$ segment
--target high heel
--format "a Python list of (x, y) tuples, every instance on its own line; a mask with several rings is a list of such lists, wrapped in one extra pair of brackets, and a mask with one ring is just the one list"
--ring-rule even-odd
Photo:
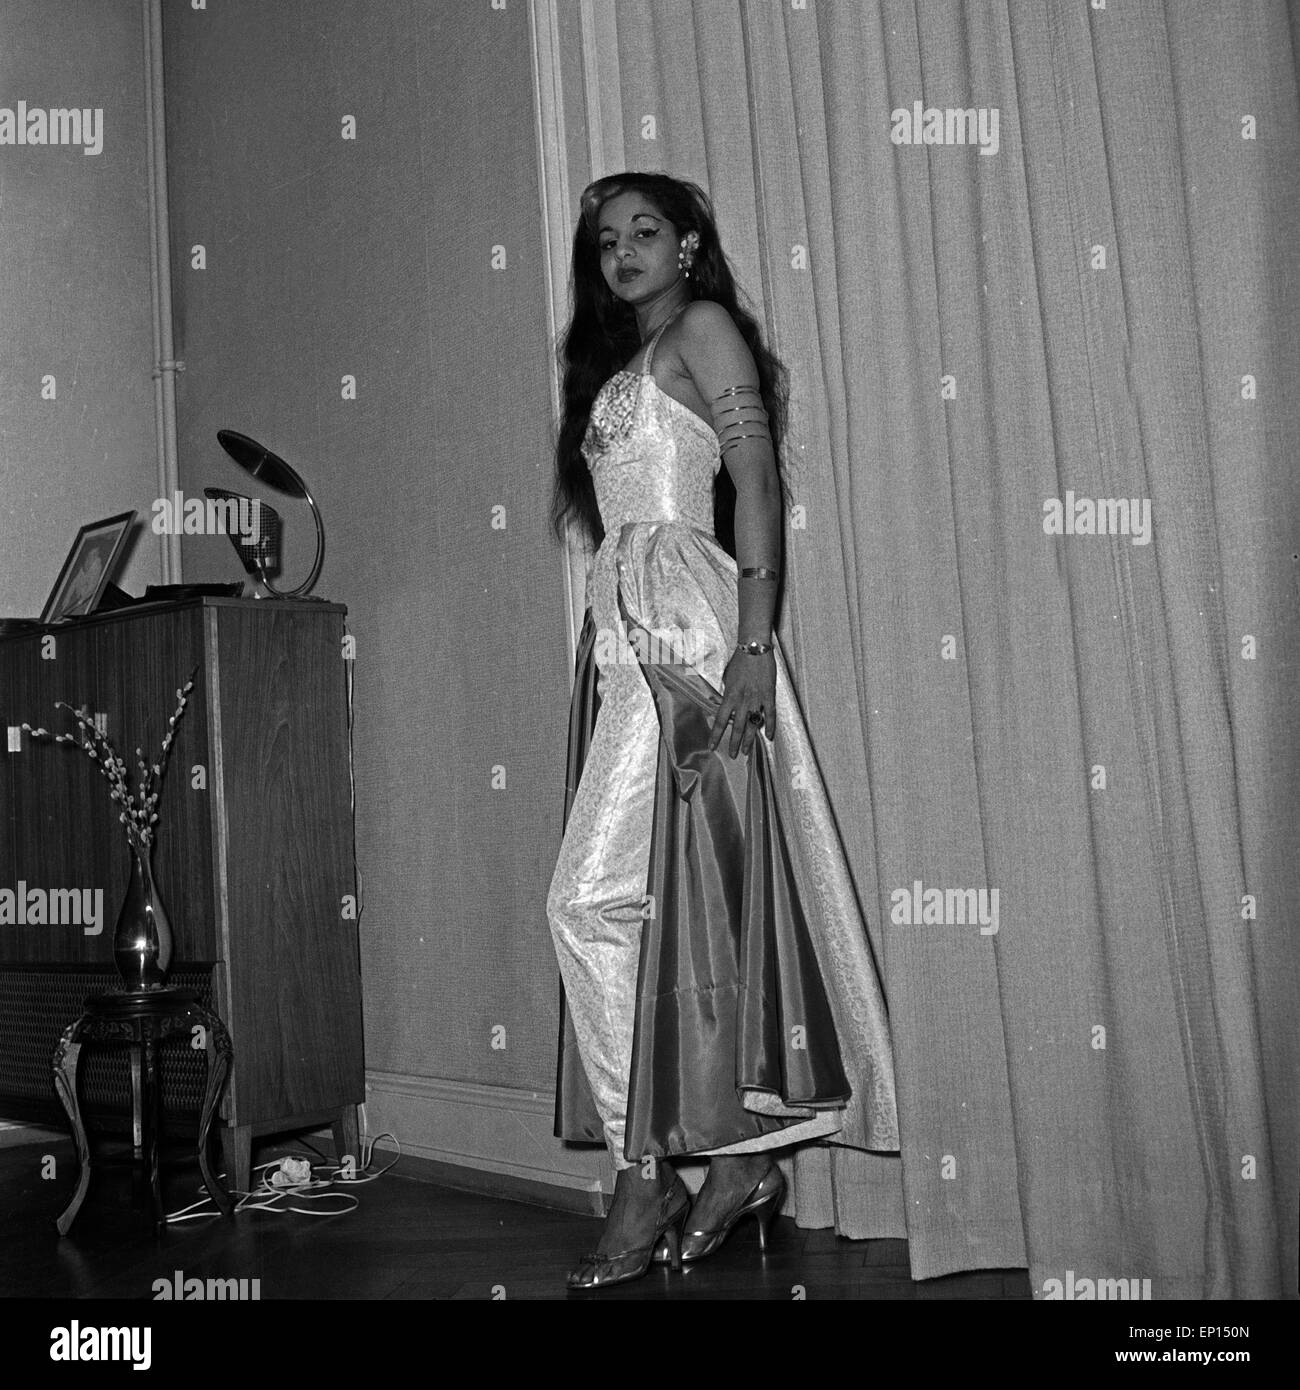
[(591, 1253), (583, 1256), (579, 1265), (566, 1277), (566, 1286), (571, 1289), (591, 1289), (629, 1281), (645, 1276), (652, 1262), (670, 1264), (674, 1270), (680, 1270), (683, 1233), (690, 1206), (689, 1191), (677, 1176), (661, 1203), (659, 1221), (649, 1244), (612, 1254)]
[(760, 1250), (766, 1253), (769, 1225), (782, 1203), (786, 1189), (785, 1179), (780, 1169), (774, 1164), (718, 1230), (691, 1230), (682, 1237), (680, 1258), (683, 1263), (693, 1263), (716, 1253), (733, 1229), (743, 1217), (753, 1214), (758, 1227)]

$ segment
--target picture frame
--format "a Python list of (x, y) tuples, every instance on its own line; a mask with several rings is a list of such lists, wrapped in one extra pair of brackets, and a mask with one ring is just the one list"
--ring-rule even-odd
[(111, 578), (137, 514), (134, 509), (81, 527), (64, 562), (40, 618), (42, 625), (93, 614)]

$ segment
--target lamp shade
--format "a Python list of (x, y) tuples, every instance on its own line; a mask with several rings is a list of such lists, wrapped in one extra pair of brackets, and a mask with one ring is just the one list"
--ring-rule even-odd
[[(218, 441), (230, 457), (249, 475), (270, 488), (308, 503), (315, 523), (317, 544), (315, 556), (308, 579), (295, 589), (284, 591), (277, 589), (267, 577), (263, 556), (268, 563), (273, 556), (278, 559), (281, 519), (269, 508), (273, 521), (272, 533), (259, 536), (255, 545), (243, 546), (236, 540), (236, 547), (247, 568), (250, 563), (256, 567), (249, 570), (273, 597), (294, 598), (308, 596), (320, 574), (324, 556), (324, 530), (319, 508), (299, 474), (285, 461), (252, 438), (236, 431), (223, 429), (217, 432)], [(220, 491), (205, 489), (212, 496)]]
[(218, 441), (233, 460), (252, 476), (272, 488), (293, 497), (309, 498), (308, 490), (296, 471), (282, 459), (251, 438), (238, 432), (224, 429), (217, 432)]

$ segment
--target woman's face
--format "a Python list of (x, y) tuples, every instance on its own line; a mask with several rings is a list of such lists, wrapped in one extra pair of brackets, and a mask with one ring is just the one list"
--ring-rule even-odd
[(678, 257), (680, 248), (678, 231), (656, 206), (639, 192), (629, 191), (611, 198), (601, 207), (597, 224), (597, 241), (602, 275), (615, 297), (635, 306), (655, 299), (683, 279)]

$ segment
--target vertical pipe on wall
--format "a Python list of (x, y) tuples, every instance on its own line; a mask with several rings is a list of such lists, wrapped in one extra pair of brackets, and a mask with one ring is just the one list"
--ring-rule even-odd
[[(161, 0), (142, 0), (145, 66), (147, 175), (150, 208), (151, 292), (153, 311), (153, 370), (158, 467), (159, 496), (170, 498), (179, 488), (178, 454), (175, 400), (175, 373), (185, 365), (175, 360), (172, 324), (170, 247), (167, 184)], [(163, 583), (181, 583), (180, 535), (164, 534), (159, 537), (161, 548), (161, 577)]]

